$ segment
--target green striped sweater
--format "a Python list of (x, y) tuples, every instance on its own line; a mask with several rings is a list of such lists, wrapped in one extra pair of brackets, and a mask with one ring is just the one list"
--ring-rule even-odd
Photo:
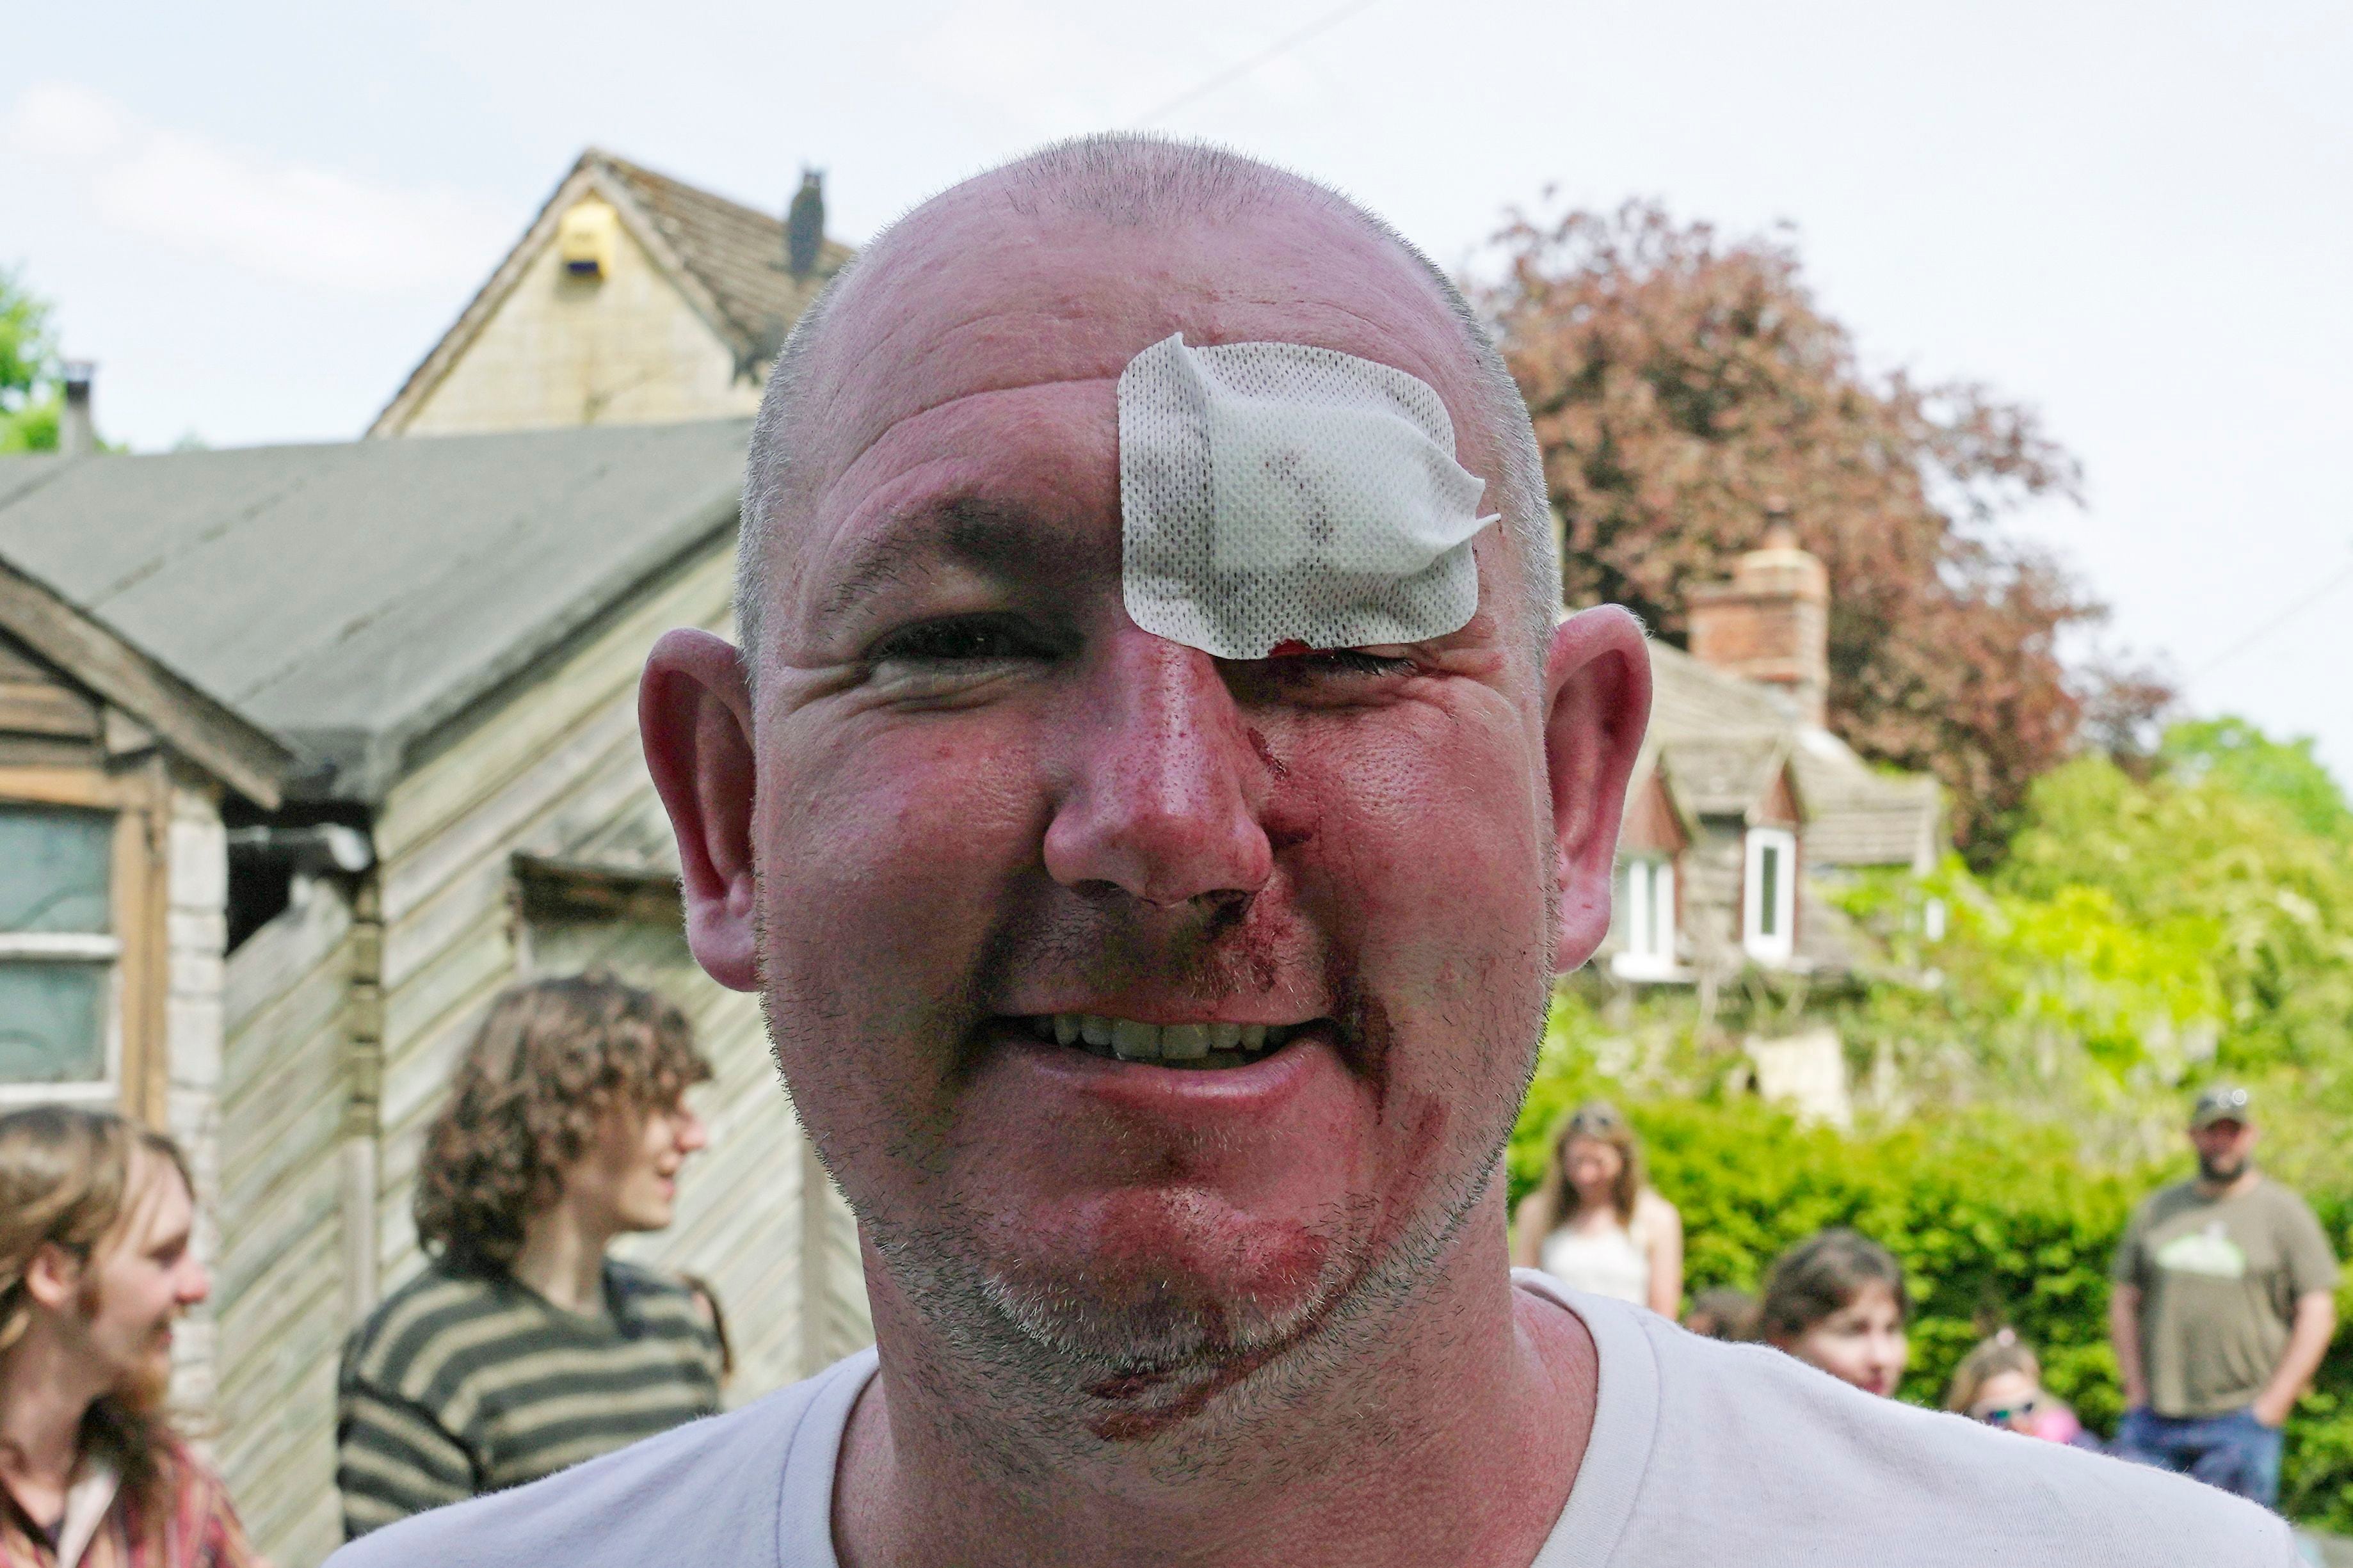
[(414, 1513), (534, 1479), (719, 1409), (718, 1344), (682, 1288), (648, 1271), (608, 1259), (604, 1269), (607, 1313), (594, 1319), (561, 1310), (504, 1274), (475, 1276), (438, 1263), (383, 1301), (345, 1346), (339, 1388), (338, 1477), (348, 1538)]

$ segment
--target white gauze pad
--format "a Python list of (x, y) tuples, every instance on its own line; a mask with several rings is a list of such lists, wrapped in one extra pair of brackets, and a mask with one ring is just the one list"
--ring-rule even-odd
[(1267, 341), (1190, 349), (1175, 334), (1135, 355), (1118, 381), (1124, 602), (1142, 629), (1228, 659), (1261, 659), (1285, 644), (1322, 649), (1415, 642), (1459, 630), (1476, 611), (1478, 584), (1470, 541), (1493, 517), (1476, 514), (1484, 482), (1456, 462), (1451, 420), (1435, 389), (1401, 370), (1328, 349)]

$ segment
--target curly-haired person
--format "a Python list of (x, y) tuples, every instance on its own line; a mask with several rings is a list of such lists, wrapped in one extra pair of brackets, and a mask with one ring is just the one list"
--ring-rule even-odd
[(354, 1537), (408, 1515), (531, 1480), (718, 1410), (721, 1349), (684, 1286), (606, 1256), (616, 1237), (670, 1225), (679, 1168), (708, 1138), (683, 1094), (711, 1073), (677, 1007), (600, 973), (522, 984), (499, 997), (457, 1069), (448, 1100), (427, 1133), (417, 1180), (414, 1216), (430, 1265), (379, 1305), (347, 1344), (341, 1370), (338, 1471), (347, 1535)]

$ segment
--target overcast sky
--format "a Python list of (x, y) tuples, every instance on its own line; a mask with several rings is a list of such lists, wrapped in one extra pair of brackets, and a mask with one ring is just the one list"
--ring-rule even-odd
[[(1873, 365), (1979, 380), (2038, 408), (2088, 469), (2088, 508), (2047, 507), (2018, 524), (2057, 546), (2116, 608), (2109, 640), (2167, 659), (2200, 710), (2242, 712), (2281, 734), (2313, 734), (2340, 779), (2353, 779), (2353, 10), (2337, 0), (2268, 0), (2263, 6), (1980, 0), (1972, 5), (1376, 0), (1155, 121), (1288, 163), (1349, 189), (1451, 266), (1472, 265), (1509, 206), (1651, 198), (1737, 233), (1788, 221), (1822, 302), (1854, 329)], [(100, 428), (143, 451), (194, 435), (215, 446), (355, 437), (455, 315), (585, 144), (593, 143), (746, 202), (780, 207), (805, 161), (827, 170), (831, 232), (855, 244), (932, 189), (1049, 137), (1136, 122), (1338, 10), (1338, 0), (1207, 0), (1143, 8), (1066, 0), (944, 0), (847, 6), (590, 0), (539, 7), (492, 0), (121, 5), (14, 6), (0, 105), (0, 259), (56, 303), (68, 352), (98, 359)]]

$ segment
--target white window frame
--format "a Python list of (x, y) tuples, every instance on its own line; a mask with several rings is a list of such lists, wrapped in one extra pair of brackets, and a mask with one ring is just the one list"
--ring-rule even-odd
[[(1798, 870), (1796, 833), (1778, 827), (1749, 827), (1745, 836), (1742, 933), (1744, 951), (1757, 963), (1784, 966), (1793, 959)], [(1765, 871), (1768, 852), (1774, 860), (1772, 909), (1765, 905)]]
[(102, 1076), (97, 1079), (46, 1082), (21, 1082), (0, 1079), (0, 1109), (33, 1104), (66, 1102), (111, 1106), (121, 1099), (122, 1044), (121, 910), (119, 857), (115, 848), (121, 828), (120, 813), (102, 808), (65, 806), (48, 801), (23, 799), (0, 795), (0, 808), (39, 810), (96, 810), (110, 818), (109, 921), (116, 929), (106, 933), (0, 932), (0, 961), (104, 963), (102, 988)]
[(1676, 912), (1675, 871), (1672, 858), (1660, 855), (1634, 855), (1623, 859), (1621, 881), (1623, 895), (1620, 926), (1620, 950), (1612, 957), (1612, 972), (1626, 979), (1665, 980), (1678, 976), (1677, 952), (1679, 931)]

